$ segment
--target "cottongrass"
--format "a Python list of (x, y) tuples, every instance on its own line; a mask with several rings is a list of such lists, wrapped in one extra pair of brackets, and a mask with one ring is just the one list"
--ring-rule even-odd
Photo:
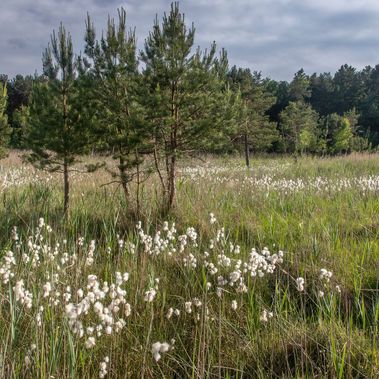
[[(178, 204), (166, 221), (160, 219), (151, 199), (160, 200), (153, 178), (141, 187), (141, 222), (135, 229), (133, 216), (123, 210), (124, 199), (115, 186), (97, 188), (109, 178), (100, 172), (92, 176), (73, 176), (71, 216), (67, 222), (60, 221), (61, 183), (56, 173), (50, 181), (43, 173), (35, 183), (32, 170), (26, 170), (2, 189), (2, 242), (0, 258), (0, 352), (0, 377), (212, 377), (377, 377), (378, 328), (379, 304), (376, 299), (377, 223), (377, 157), (367, 156), (358, 161), (350, 157), (320, 160), (299, 159), (297, 163), (284, 159), (253, 161), (251, 171), (239, 164), (220, 164), (218, 159), (203, 167), (201, 175), (184, 170), (178, 176)], [(171, 347), (156, 361), (151, 348), (155, 342), (168, 343)], [(131, 187), (131, 208), (135, 198)]]
[[(169, 337), (182, 340), (181, 323), (187, 323), (190, 316), (195, 324), (210, 325), (221, 321), (217, 315), (217, 306), (242, 315), (246, 310), (246, 305), (258, 282), (280, 271), (285, 258), (284, 252), (271, 253), (267, 247), (259, 251), (255, 248), (246, 251), (230, 240), (224, 228), (219, 226), (215, 216), (211, 213), (209, 223), (215, 235), (206, 242), (200, 242), (199, 234), (194, 227), (185, 228), (185, 232), (180, 235), (174, 223), (163, 222), (163, 228), (152, 234), (147, 233), (139, 222), (136, 227), (136, 236), (134, 240), (120, 242), (120, 236), (114, 236), (118, 243), (118, 251), (130, 267), (137, 264), (130, 272), (119, 270), (109, 254), (112, 249), (108, 247), (106, 255), (102, 256), (96, 241), (79, 237), (73, 245), (66, 241), (58, 242), (51, 227), (40, 217), (33, 234), (24, 239), (13, 229), (10, 238), (12, 249), (6, 252), (1, 261), (0, 270), (3, 285), (1, 294), (13, 308), (7, 317), (28, 318), (31, 326), (31, 335), (42, 330), (47, 330), (53, 316), (55, 328), (64, 330), (67, 325), (73, 352), (86, 355), (85, 351), (100, 350), (109, 354), (99, 364), (98, 377), (105, 378), (108, 374), (113, 345), (121, 342), (141, 314), (151, 314), (150, 331), (142, 345), (150, 344), (153, 362), (159, 362), (173, 351), (174, 339), (169, 342), (150, 342), (156, 328), (154, 308), (163, 307), (166, 323), (178, 325)], [(147, 278), (147, 267), (162, 267), (162, 265), (177, 267), (181, 279), (189, 282), (177, 282), (169, 291), (167, 278), (162, 282), (158, 276)], [(319, 280), (323, 287), (326, 292), (333, 273), (323, 267), (320, 271)], [(258, 319), (264, 324), (268, 323), (275, 314), (263, 305)], [(32, 371), (35, 363), (32, 351), (25, 352), (25, 367)], [(301, 277), (292, 279), (301, 293), (305, 290), (305, 280)], [(192, 297), (183, 297), (183, 289), (196, 283)], [(105, 279), (103, 270), (96, 272), (99, 268), (98, 261), (106, 259), (107, 274)], [(144, 371), (149, 361), (144, 359)]]

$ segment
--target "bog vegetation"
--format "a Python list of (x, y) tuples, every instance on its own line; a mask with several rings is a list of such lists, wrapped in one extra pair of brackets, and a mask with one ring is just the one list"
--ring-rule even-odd
[(106, 30), (99, 32), (88, 14), (85, 24), (85, 46), (82, 55), (75, 55), (70, 35), (61, 24), (43, 55), (43, 75), (0, 80), (0, 217), (0, 377), (56, 378), (185, 377), (199, 378), (334, 377), (379, 377), (379, 279), (378, 211), (379, 175), (375, 83), (378, 67), (358, 71), (345, 65), (335, 74), (307, 75), (300, 69), (291, 83), (275, 82), (247, 69), (229, 68), (226, 50), (218, 51), (214, 42), (205, 52), (195, 47), (195, 27), (187, 25), (176, 2), (161, 20), (157, 18), (141, 52), (137, 51), (135, 30), (129, 27), (125, 10), (120, 8), (117, 20), (109, 18)]

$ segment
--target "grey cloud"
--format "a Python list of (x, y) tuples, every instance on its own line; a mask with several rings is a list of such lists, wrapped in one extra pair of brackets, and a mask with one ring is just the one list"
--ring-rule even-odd
[[(374, 65), (379, 62), (379, 56), (377, 31), (379, 26), (379, 2), (372, 0), (282, 0), (183, 0), (180, 5), (185, 14), (188, 23), (194, 21), (196, 29), (196, 43), (203, 48), (208, 47), (214, 39), (220, 47), (227, 48), (230, 63), (260, 71), (265, 75), (278, 79), (289, 79), (301, 66), (308, 72), (335, 71), (342, 64), (346, 62), (361, 68), (368, 64)], [(160, 18), (164, 11), (169, 11), (171, 1), (163, 0), (0, 0), (0, 52), (0, 71), (12, 76), (18, 73), (26, 74), (41, 70), (41, 54), (48, 42), (52, 31), (62, 21), (73, 37), (75, 47), (78, 52), (83, 48), (84, 21), (88, 10), (94, 20), (98, 33), (105, 27), (107, 15), (116, 16), (118, 6), (124, 6), (127, 12), (129, 25), (137, 29), (139, 47), (143, 48), (143, 42), (152, 26), (156, 12)]]
[(20, 49), (24, 49), (28, 46), (27, 45), (26, 41), (20, 38), (9, 38), (8, 40), (8, 44), (12, 47), (14, 47)]

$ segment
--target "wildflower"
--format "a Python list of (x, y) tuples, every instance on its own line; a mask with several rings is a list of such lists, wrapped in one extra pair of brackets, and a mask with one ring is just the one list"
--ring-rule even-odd
[(152, 353), (155, 360), (155, 361), (159, 361), (161, 358), (161, 353), (164, 353), (170, 350), (170, 346), (167, 342), (159, 343), (161, 342), (156, 342), (152, 344)]
[(131, 313), (131, 305), (128, 303), (126, 303), (125, 306), (125, 310), (124, 312), (126, 317), (129, 317)]
[(95, 313), (99, 314), (103, 313), (104, 306), (103, 305), (101, 302), (97, 301), (94, 305), (94, 308), (93, 306)]
[(92, 327), (88, 327), (87, 326), (86, 333), (90, 335), (93, 334), (94, 330), (94, 328)]
[(305, 281), (304, 278), (300, 277), (296, 279), (297, 289), (300, 292), (304, 291), (304, 285)]
[(36, 316), (36, 323), (38, 327), (41, 327), (42, 325), (42, 313), (44, 308), (42, 307), (44, 306), (40, 306), (38, 312)]
[(264, 322), (268, 322), (269, 319), (273, 317), (273, 313), (271, 312), (269, 312), (265, 309), (264, 309), (260, 317), (260, 321)]
[(43, 286), (43, 292), (44, 290), (43, 296), (44, 298), (48, 297), (52, 289), (51, 284), (50, 282), (46, 282)]
[(327, 270), (323, 268), (323, 269), (320, 270), (320, 277), (319, 275), (320, 280), (321, 280), (325, 279), (327, 283), (328, 282), (329, 282), (331, 277), (333, 276), (332, 272)]
[(191, 301), (189, 302), (185, 302), (185, 309), (186, 313), (192, 313), (192, 303)]
[(109, 357), (107, 355), (102, 362), (100, 364), (99, 378), (102, 379), (107, 375), (107, 369), (109, 361)]
[(113, 334), (112, 333), (112, 328), (109, 324), (105, 329), (105, 333), (109, 335)]
[(96, 345), (96, 341), (94, 337), (91, 336), (90, 338), (89, 336), (85, 343), (85, 347), (88, 349), (90, 349)]
[(166, 318), (169, 319), (172, 317), (174, 311), (173, 308), (170, 307), (166, 315)]
[(91, 240), (88, 251), (86, 261), (86, 266), (91, 266), (93, 264), (94, 260), (93, 256), (95, 251), (95, 241), (93, 240)]
[(235, 271), (231, 273), (230, 273), (229, 277), (230, 283), (234, 283), (238, 281), (239, 280), (241, 276), (241, 272), (239, 271)]
[(236, 300), (232, 300), (232, 302), (231, 306), (233, 310), (237, 310), (238, 304), (237, 306), (237, 301)]
[(221, 298), (222, 294), (222, 288), (221, 287), (217, 287), (216, 292), (217, 296)]
[(213, 213), (210, 213), (209, 218), (210, 216), (210, 224), (212, 225), (217, 221)]
[(145, 292), (144, 301), (148, 302), (152, 302), (153, 301), (155, 297), (157, 292), (156, 291), (154, 288), (151, 288), (151, 289)]
[(14, 226), (12, 229), (11, 236), (12, 240), (17, 241), (19, 240), (18, 232), (17, 231), (17, 226)]
[(203, 304), (202, 303), (198, 298), (194, 298), (193, 300), (193, 304), (197, 307), (199, 307)]
[(29, 291), (24, 288), (24, 284), (23, 280), (21, 280), (16, 282), (16, 284), (13, 288), (13, 289), (15, 296), (16, 301), (18, 301), (22, 304), (24, 304), (29, 310), (32, 306), (32, 295)]

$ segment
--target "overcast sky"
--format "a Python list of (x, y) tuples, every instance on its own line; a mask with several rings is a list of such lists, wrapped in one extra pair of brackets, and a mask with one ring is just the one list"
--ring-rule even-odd
[[(298, 69), (303, 67), (307, 73), (336, 71), (341, 64), (348, 63), (358, 68), (379, 63), (379, 0), (182, 0), (180, 5), (188, 23), (194, 21), (196, 29), (196, 44), (206, 48), (214, 39), (218, 46), (227, 48), (230, 63), (262, 72), (264, 76), (269, 76), (275, 79), (289, 80)], [(72, 35), (76, 51), (79, 52), (83, 47), (84, 21), (87, 10), (92, 15), (98, 32), (104, 28), (108, 14), (116, 16), (118, 6), (124, 6), (127, 12), (129, 26), (136, 27), (140, 49), (157, 13), (159, 17), (170, 8), (170, 1), (158, 0), (0, 0), (0, 72), (13, 76), (18, 73), (25, 74), (33, 74), (36, 70), (41, 73), (41, 54), (49, 41), (49, 37), (53, 29), (58, 27), (61, 20)]]

